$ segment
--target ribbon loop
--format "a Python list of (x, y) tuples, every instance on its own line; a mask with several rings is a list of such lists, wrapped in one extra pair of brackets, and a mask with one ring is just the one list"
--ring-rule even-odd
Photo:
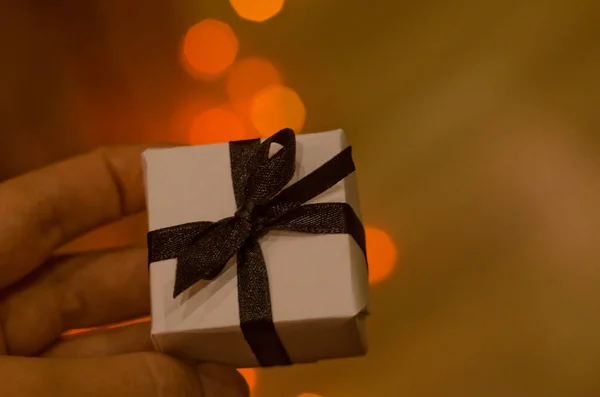
[[(295, 161), (296, 151), (295, 136), (291, 130), (282, 130), (262, 143), (254, 157), (250, 162), (249, 171), (249, 176), (247, 180), (245, 196), (245, 206), (249, 203), (261, 204), (265, 204), (284, 188), (289, 183), (295, 172)], [(283, 146), (276, 153), (271, 156), (269, 154), (272, 143), (278, 143)]]

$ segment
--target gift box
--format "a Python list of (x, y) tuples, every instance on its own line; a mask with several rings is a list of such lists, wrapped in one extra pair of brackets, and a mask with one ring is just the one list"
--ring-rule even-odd
[(152, 325), (151, 336), (157, 350), (177, 356), (244, 367), (277, 366), (364, 355), (367, 350), (365, 331), (368, 297), (368, 273), (366, 260), (364, 230), (360, 220), (357, 185), (351, 151), (342, 130), (296, 136), (291, 130), (285, 129), (265, 140), (250, 140), (201, 146), (149, 149), (143, 154), (149, 227), (148, 240)]

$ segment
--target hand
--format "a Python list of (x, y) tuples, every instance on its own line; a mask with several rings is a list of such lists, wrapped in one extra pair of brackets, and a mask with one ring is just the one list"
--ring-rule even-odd
[(66, 243), (91, 230), (143, 210), (145, 200), (141, 164), (141, 148), (116, 148), (96, 151), (5, 182), (0, 187), (0, 376), (0, 396), (35, 396), (94, 397), (169, 396), (240, 397), (249, 395), (247, 386), (236, 370), (209, 364), (192, 365), (152, 351), (149, 324), (145, 323), (77, 335), (65, 340), (60, 335), (70, 329), (92, 327), (142, 316), (149, 312), (149, 290), (145, 249), (134, 247), (60, 256), (54, 255), (55, 251)]

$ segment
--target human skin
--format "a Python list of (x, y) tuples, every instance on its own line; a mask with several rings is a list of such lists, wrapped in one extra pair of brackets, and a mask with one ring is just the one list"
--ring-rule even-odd
[(1, 183), (0, 188), (0, 333), (0, 396), (52, 396), (76, 397), (113, 396), (242, 397), (248, 395), (248, 386), (235, 369), (213, 364), (188, 363), (153, 351), (149, 336), (149, 325), (145, 323), (81, 334), (65, 339), (60, 336), (69, 329), (93, 327), (143, 316), (149, 312), (148, 280), (145, 250), (140, 246), (56, 256), (56, 250), (81, 235), (129, 215), (143, 211), (145, 202), (140, 157), (144, 147), (103, 148)]

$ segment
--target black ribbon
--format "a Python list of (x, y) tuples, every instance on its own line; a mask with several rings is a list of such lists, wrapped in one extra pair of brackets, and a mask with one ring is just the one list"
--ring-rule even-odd
[[(230, 161), (234, 194), (238, 210), (234, 215), (216, 222), (195, 222), (151, 231), (148, 236), (149, 263), (177, 258), (176, 278), (173, 297), (177, 296), (200, 280), (213, 280), (219, 275), (232, 257), (237, 254), (238, 295), (241, 330), (261, 366), (291, 365), (291, 361), (274, 327), (267, 270), (258, 240), (272, 229), (317, 234), (350, 234), (365, 254), (365, 235), (363, 226), (350, 205), (343, 203), (304, 204), (309, 200), (328, 190), (355, 170), (349, 146), (316, 170), (285, 189), (295, 172), (296, 143), (293, 131), (285, 128), (261, 143), (259, 139), (230, 142)], [(281, 145), (280, 149), (270, 157), (270, 150), (273, 143)]]

